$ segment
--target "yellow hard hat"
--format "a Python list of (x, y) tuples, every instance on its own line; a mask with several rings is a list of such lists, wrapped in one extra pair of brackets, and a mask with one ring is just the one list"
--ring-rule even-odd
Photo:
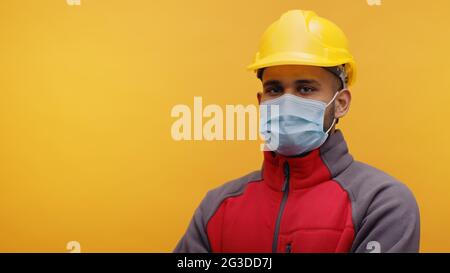
[(356, 69), (354, 60), (348, 49), (348, 42), (346, 36), (340, 28), (332, 22), (324, 18), (320, 17), (313, 11), (291, 10), (282, 15), (279, 19), (270, 25), (263, 34), (261, 38), (259, 50), (256, 54), (254, 62), (246, 68), (255, 72), (261, 68), (278, 65), (294, 64), (326, 67), (330, 67), (344, 65), (347, 79), (347, 85), (351, 84), (355, 81)]

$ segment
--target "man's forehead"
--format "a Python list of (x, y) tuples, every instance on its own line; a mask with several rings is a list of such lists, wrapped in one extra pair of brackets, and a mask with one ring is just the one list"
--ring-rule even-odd
[(304, 79), (308, 78), (309, 79), (319, 80), (324, 77), (327, 78), (327, 71), (320, 67), (315, 66), (295, 65), (281, 65), (279, 66), (274, 66), (268, 67), (264, 69), (263, 77), (263, 81), (270, 80), (293, 80), (293, 78)]

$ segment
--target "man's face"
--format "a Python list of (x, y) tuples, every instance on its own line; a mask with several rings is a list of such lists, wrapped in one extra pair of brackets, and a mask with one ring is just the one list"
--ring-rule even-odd
[[(331, 101), (336, 92), (340, 90), (340, 80), (330, 72), (320, 67), (300, 65), (280, 65), (265, 68), (262, 76), (263, 91), (257, 94), (259, 103), (276, 98), (287, 93), (301, 97), (321, 101), (327, 103)], [(339, 118), (345, 115), (348, 110), (351, 98), (350, 93), (346, 88), (336, 98), (334, 102), (328, 106), (325, 113), (324, 130), (327, 130), (331, 125), (334, 118)]]

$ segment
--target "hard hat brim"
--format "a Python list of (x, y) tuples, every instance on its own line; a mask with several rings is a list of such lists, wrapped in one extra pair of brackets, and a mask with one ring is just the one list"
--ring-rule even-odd
[(320, 57), (303, 53), (295, 52), (281, 52), (283, 53), (273, 54), (268, 56), (260, 59), (251, 64), (252, 65), (247, 66), (247, 70), (256, 72), (258, 69), (272, 66), (283, 65), (303, 65), (325, 67), (330, 67), (339, 65), (346, 64), (347, 68), (347, 74), (349, 80), (347, 84), (350, 85), (354, 83), (355, 75), (355, 64), (353, 58), (344, 59), (340, 58), (338, 60), (334, 61), (331, 59), (320, 58)]

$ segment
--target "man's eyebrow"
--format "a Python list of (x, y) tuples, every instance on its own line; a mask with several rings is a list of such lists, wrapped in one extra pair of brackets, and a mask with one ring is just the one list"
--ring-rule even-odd
[[(299, 79), (294, 82), (294, 84), (314, 84), (318, 86), (321, 86), (320, 82), (316, 81), (318, 80), (310, 79)], [(278, 80), (269, 80), (263, 83), (263, 87), (266, 87), (272, 85), (282, 85), (282, 83)]]
[(282, 85), (280, 81), (276, 80), (270, 80), (263, 83), (264, 88), (265, 87), (271, 85)]

